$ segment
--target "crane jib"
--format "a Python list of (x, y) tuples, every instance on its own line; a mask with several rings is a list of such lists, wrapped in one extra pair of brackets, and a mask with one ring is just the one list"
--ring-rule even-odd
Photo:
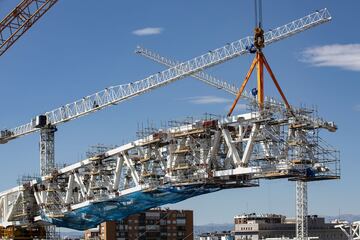
[[(184, 62), (141, 80), (131, 83), (109, 87), (101, 91), (83, 98), (74, 102), (48, 112), (41, 115), (46, 116), (48, 125), (57, 125), (91, 113), (126, 100), (146, 92), (199, 72), (205, 69), (224, 62), (247, 53), (253, 44), (253, 38), (249, 36), (216, 49), (190, 60)], [(324, 8), (299, 19), (293, 21), (264, 33), (265, 41), (265, 46), (272, 43), (291, 36), (331, 20), (331, 16), (326, 8)], [(11, 129), (0, 130), (0, 144), (8, 141), (40, 130), (34, 123), (36, 120), (32, 120), (28, 123)]]

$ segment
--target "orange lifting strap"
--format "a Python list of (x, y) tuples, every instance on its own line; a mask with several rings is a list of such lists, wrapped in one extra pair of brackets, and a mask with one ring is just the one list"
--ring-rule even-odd
[(245, 78), (240, 88), (228, 114), (229, 117), (232, 113), (243, 92), (254, 69), (256, 65), (257, 67), (257, 76), (258, 98), (258, 104), (260, 109), (263, 109), (264, 103), (264, 80), (263, 71), (264, 65), (267, 70), (275, 85), (283, 100), (285, 104), (287, 109), (292, 113), (291, 108), (281, 88), (264, 55), (261, 51), (257, 51), (255, 57)]

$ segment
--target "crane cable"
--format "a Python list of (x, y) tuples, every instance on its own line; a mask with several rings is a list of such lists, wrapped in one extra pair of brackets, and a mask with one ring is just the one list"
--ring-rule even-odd
[(254, 0), (255, 19), (255, 27), (262, 28), (262, 0)]

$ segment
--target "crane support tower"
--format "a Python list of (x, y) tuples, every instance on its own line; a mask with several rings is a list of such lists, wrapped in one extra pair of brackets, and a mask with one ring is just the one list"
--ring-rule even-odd
[(298, 240), (307, 240), (308, 238), (308, 208), (307, 203), (308, 205), (307, 192), (307, 182), (299, 180), (297, 181), (296, 182), (296, 235)]

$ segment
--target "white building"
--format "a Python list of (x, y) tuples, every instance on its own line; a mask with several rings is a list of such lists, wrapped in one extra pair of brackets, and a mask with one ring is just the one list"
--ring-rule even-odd
[(199, 240), (234, 240), (234, 236), (233, 233), (229, 232), (217, 232), (213, 233), (204, 233), (199, 236)]
[[(294, 219), (286, 219), (286, 217), (281, 215), (271, 214), (258, 215), (254, 213), (252, 214), (247, 214), (235, 216), (234, 219), (235, 224), (234, 231), (235, 240), (256, 240), (272, 238), (278, 239), (295, 238), (296, 232), (296, 224)], [(319, 240), (345, 240), (347, 239), (344, 233), (339, 229), (334, 228), (335, 224), (331, 223), (325, 223), (324, 218), (320, 218), (315, 215), (313, 216), (308, 216), (309, 237), (318, 237)]]

